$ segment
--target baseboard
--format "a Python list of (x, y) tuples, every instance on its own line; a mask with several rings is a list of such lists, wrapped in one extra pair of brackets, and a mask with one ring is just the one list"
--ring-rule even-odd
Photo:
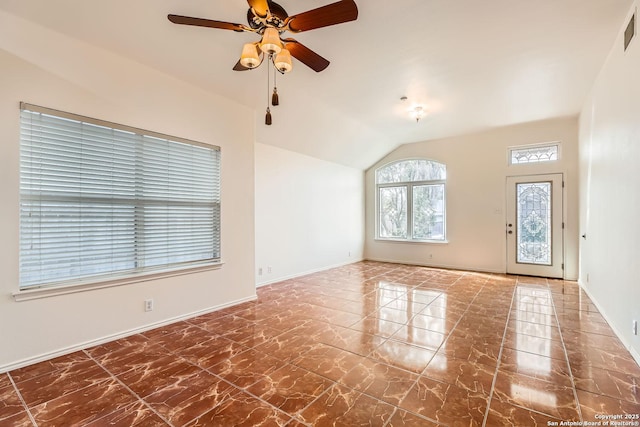
[(618, 330), (613, 322), (609, 318), (606, 313), (588, 289), (581, 280), (578, 280), (578, 283), (581, 289), (585, 292), (612, 329), (614, 333), (630, 353), (638, 365), (640, 366), (640, 354), (624, 337), (622, 333)]
[(505, 274), (505, 271), (502, 269), (484, 269), (465, 267), (458, 266), (452, 265), (448, 265), (429, 263), (410, 262), (405, 260), (398, 260), (378, 258), (366, 258), (367, 261), (382, 262), (395, 264), (412, 265), (435, 268), (453, 270), (476, 272), (499, 274)]
[(321, 267), (319, 268), (280, 277), (267, 281), (256, 283), (257, 288), (265, 286), (283, 281), (300, 277), (332, 269), (337, 268), (356, 263), (364, 261), (361, 257), (360, 259), (350, 260), (350, 261), (328, 266)]
[(166, 325), (198, 316), (214, 312), (225, 308), (237, 305), (242, 303), (256, 300), (258, 296), (254, 295), (249, 297), (201, 310), (182, 315), (136, 328), (84, 342), (79, 344), (25, 359), (0, 366), (0, 373), (8, 372), (16, 369), (62, 356), (91, 347), (151, 330)]

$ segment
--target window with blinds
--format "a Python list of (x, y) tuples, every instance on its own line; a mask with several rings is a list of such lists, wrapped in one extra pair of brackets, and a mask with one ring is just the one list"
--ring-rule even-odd
[(180, 269), (192, 266), (220, 263), (220, 151), (217, 147), (26, 104), (21, 104), (20, 197), (20, 289), (97, 281), (135, 275), (149, 271)]

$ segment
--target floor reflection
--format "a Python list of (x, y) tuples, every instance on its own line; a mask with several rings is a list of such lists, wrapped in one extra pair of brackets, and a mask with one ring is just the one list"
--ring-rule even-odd
[(511, 395), (512, 399), (523, 404), (528, 405), (534, 404), (551, 408), (555, 408), (557, 405), (557, 398), (555, 394), (537, 389), (524, 386), (517, 384), (511, 384)]
[(5, 425), (307, 425), (421, 425), (546, 425), (549, 420), (594, 421), (595, 414), (636, 413), (640, 400), (638, 388), (640, 368), (578, 285), (572, 282), (371, 262), (361, 262), (258, 288), (257, 300), (229, 307), (19, 369), (0, 375), (0, 424)]
[[(551, 372), (551, 337), (552, 329), (555, 319), (550, 290), (533, 287), (518, 286), (515, 293), (514, 302), (517, 335), (516, 340), (516, 348), (518, 352), (517, 361), (519, 368), (523, 370)], [(538, 355), (547, 356), (547, 358), (542, 358)], [(535, 336), (539, 339), (531, 339)]]
[(447, 296), (441, 292), (425, 289), (412, 289), (404, 285), (385, 282), (379, 282), (377, 289), (377, 311), (375, 315), (378, 320), (374, 335), (388, 335), (397, 323), (400, 327), (391, 335), (389, 340), (377, 349), (378, 356), (411, 371), (417, 371), (424, 368), (446, 339), (446, 306)]

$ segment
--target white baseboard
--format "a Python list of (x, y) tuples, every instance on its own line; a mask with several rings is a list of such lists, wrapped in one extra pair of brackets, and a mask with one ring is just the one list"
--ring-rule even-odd
[(361, 258), (359, 259), (349, 260), (349, 261), (328, 266), (321, 267), (316, 269), (309, 270), (292, 274), (291, 275), (283, 276), (270, 280), (256, 283), (257, 288), (265, 286), (279, 282), (304, 276), (311, 274), (320, 272), (360, 262), (365, 260)]
[(625, 339), (623, 334), (619, 331), (613, 322), (612, 322), (598, 302), (591, 293), (581, 280), (579, 280), (578, 283), (581, 289), (585, 292), (612, 329), (614, 333), (622, 343), (627, 349), (635, 360), (640, 367), (640, 353)]
[(417, 262), (403, 260), (399, 260), (378, 258), (366, 258), (367, 261), (383, 262), (387, 263), (408, 265), (412, 265), (435, 268), (454, 270), (476, 272), (488, 273), (501, 274), (505, 274), (505, 271), (502, 269), (485, 269), (465, 267), (453, 265), (447, 265), (431, 263)]
[(81, 343), (51, 352), (38, 355), (0, 366), (0, 373), (8, 372), (17, 369), (33, 364), (69, 354), (74, 352), (105, 343), (137, 334), (163, 326), (173, 323), (213, 312), (243, 303), (256, 300), (258, 296), (254, 295), (249, 297), (216, 306), (167, 319), (140, 327), (117, 333)]

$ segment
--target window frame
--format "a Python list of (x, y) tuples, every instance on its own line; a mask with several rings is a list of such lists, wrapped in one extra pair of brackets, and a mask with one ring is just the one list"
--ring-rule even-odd
[[(20, 103), (20, 113), (22, 118), (23, 111), (42, 114), (58, 119), (67, 120), (83, 123), (134, 134), (140, 137), (140, 141), (157, 139), (166, 144), (167, 154), (171, 153), (171, 143), (193, 146), (211, 150), (211, 165), (206, 170), (215, 180), (212, 185), (212, 193), (207, 205), (211, 205), (211, 239), (212, 257), (177, 262), (169, 260), (176, 257), (184, 257), (185, 252), (177, 253), (167, 251), (167, 261), (150, 267), (145, 267), (139, 263), (144, 259), (144, 253), (136, 255), (129, 260), (136, 266), (132, 269), (114, 270), (104, 273), (76, 276), (71, 275), (61, 279), (55, 278), (38, 283), (18, 283), (19, 291), (13, 294), (16, 300), (21, 300), (120, 285), (158, 278), (186, 274), (190, 272), (219, 268), (223, 265), (221, 258), (222, 241), (221, 228), (221, 147), (132, 127), (25, 103)], [(138, 173), (138, 163), (148, 161), (148, 157), (136, 155), (130, 159), (135, 165), (134, 170)], [(164, 202), (168, 208), (182, 202), (167, 194)], [(22, 210), (23, 200), (31, 200), (28, 193), (24, 193), (21, 184), (20, 193), (20, 205)], [(149, 232), (144, 226), (135, 226), (134, 234)], [(22, 259), (22, 243), (23, 235), (21, 230), (20, 235), (20, 258)], [(23, 148), (23, 136), (21, 131), (20, 141), (21, 157)], [(172, 221), (168, 220), (166, 232), (170, 232)], [(175, 171), (190, 172), (190, 169), (181, 168)], [(24, 172), (21, 164), (20, 171), (21, 182)], [(92, 193), (84, 198), (90, 202)], [(20, 228), (22, 231), (23, 221), (21, 214)], [(69, 197), (62, 195), (61, 201)], [(152, 145), (153, 149), (162, 149), (156, 146)], [(19, 273), (22, 277), (22, 266)], [(199, 204), (195, 199), (192, 203)], [(136, 246), (135, 239), (132, 245)]]
[[(375, 200), (376, 207), (375, 220), (375, 240), (380, 241), (411, 243), (434, 243), (438, 244), (447, 243), (447, 221), (446, 164), (432, 159), (422, 158), (411, 158), (392, 161), (381, 166), (374, 171), (375, 191), (376, 195)], [(442, 221), (443, 231), (443, 235), (442, 239), (417, 239), (413, 238), (414, 234), (414, 188), (423, 186), (442, 186), (443, 200), (443, 217)], [(406, 192), (406, 224), (407, 238), (395, 237), (385, 237), (381, 236), (381, 211), (382, 207), (381, 200), (381, 190), (385, 188), (404, 188)], [(409, 161), (425, 161), (439, 164), (444, 166), (445, 174), (445, 179), (412, 181), (405, 181), (385, 183), (378, 183), (378, 172), (383, 169), (398, 163)]]
[[(560, 141), (551, 141), (553, 142), (538, 143), (514, 146), (508, 147), (507, 152), (507, 162), (508, 166), (513, 167), (530, 165), (534, 165), (554, 163), (561, 161), (562, 157), (562, 145)], [(513, 163), (513, 152), (523, 150), (530, 150), (535, 149), (546, 148), (549, 147), (557, 147), (557, 154), (556, 159), (533, 161), (521, 162)]]

